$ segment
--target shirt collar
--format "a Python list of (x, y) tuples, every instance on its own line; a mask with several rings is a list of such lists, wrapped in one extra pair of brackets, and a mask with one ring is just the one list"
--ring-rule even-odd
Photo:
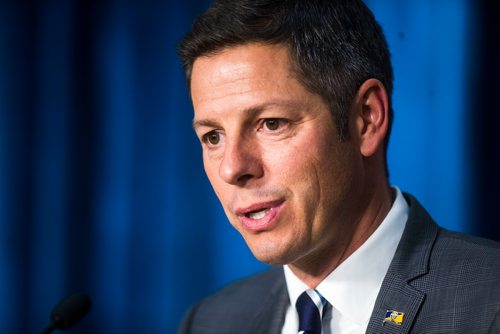
[[(362, 325), (371, 315), (377, 296), (402, 234), (408, 217), (409, 208), (400, 190), (395, 186), (396, 198), (389, 212), (380, 225), (368, 239), (349, 257), (343, 262), (318, 285), (316, 289), (334, 308), (355, 323)], [(297, 299), (302, 292), (309, 288), (308, 286), (295, 276), (289, 267), (285, 265), (284, 270), (291, 306), (295, 305)]]

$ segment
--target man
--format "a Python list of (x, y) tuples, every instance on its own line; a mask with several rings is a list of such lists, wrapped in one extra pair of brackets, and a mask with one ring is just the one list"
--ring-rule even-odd
[(261, 261), (278, 267), (234, 284), (195, 305), (186, 316), (180, 328), (181, 333), (384, 333), (483, 333), (499, 331), (500, 289), (500, 247), (496, 243), (439, 229), (415, 198), (388, 184), (386, 153), (392, 118), (392, 70), (388, 48), (382, 31), (369, 9), (359, 0), (218, 0), (199, 18), (181, 43), (180, 51), (195, 112), (193, 126), (202, 144), (205, 171), (231, 223), (241, 234), (255, 256)]

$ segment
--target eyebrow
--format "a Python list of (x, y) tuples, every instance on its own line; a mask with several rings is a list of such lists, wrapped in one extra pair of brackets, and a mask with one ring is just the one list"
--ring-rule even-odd
[[(281, 101), (276, 101), (278, 102), (272, 101), (274, 102), (268, 102), (255, 106), (245, 109), (241, 110), (241, 113), (243, 113), (247, 116), (245, 118), (249, 119), (262, 112), (272, 106), (285, 107), (290, 107), (290, 103), (288, 103)], [(195, 131), (198, 127), (206, 126), (207, 127), (220, 127), (220, 123), (215, 120), (211, 119), (203, 119), (199, 120), (193, 120), (192, 126)]]
[(220, 124), (216, 121), (209, 119), (204, 119), (200, 120), (193, 120), (192, 125), (193, 129), (195, 130), (199, 127), (205, 126), (208, 127), (220, 127)]

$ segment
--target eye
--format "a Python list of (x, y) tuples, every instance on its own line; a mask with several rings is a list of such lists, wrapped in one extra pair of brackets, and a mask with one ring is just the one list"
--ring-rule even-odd
[(212, 131), (206, 134), (202, 137), (202, 141), (210, 145), (216, 145), (220, 142), (221, 136), (219, 132), (215, 131)]
[(275, 118), (268, 118), (270, 119), (265, 119), (263, 122), (266, 129), (272, 131), (276, 131), (280, 129), (280, 127), (282, 127), (288, 123), (287, 120), (283, 119)]

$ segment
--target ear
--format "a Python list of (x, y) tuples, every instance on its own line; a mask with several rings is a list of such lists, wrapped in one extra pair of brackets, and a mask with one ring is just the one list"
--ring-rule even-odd
[(378, 79), (369, 79), (363, 83), (359, 89), (355, 99), (354, 111), (356, 134), (359, 139), (359, 145), (361, 154), (366, 157), (374, 155), (379, 149), (383, 150), (384, 140), (387, 134), (389, 121), (388, 98), (386, 90), (383, 84)]

